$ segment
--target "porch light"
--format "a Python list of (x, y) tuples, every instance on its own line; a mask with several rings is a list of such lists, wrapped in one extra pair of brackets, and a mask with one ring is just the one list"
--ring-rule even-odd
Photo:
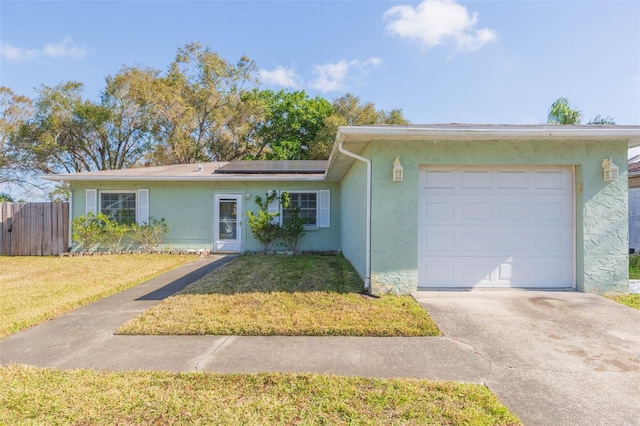
[(396, 182), (403, 181), (403, 168), (400, 162), (399, 157), (396, 157), (393, 163), (393, 182)]
[(603, 159), (602, 164), (601, 163), (603, 169), (604, 179), (605, 182), (614, 181), (618, 181), (619, 171), (619, 167), (612, 162), (611, 157), (608, 159)]

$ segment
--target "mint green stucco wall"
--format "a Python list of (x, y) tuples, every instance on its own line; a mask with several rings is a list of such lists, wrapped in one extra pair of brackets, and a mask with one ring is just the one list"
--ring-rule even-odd
[[(160, 247), (180, 249), (212, 249), (213, 241), (213, 215), (214, 193), (236, 193), (242, 195), (242, 251), (261, 251), (261, 246), (253, 237), (246, 221), (246, 212), (250, 210), (257, 211), (258, 207), (254, 200), (256, 195), (264, 197), (267, 191), (276, 190), (330, 190), (331, 215), (329, 228), (318, 228), (306, 230), (298, 245), (298, 250), (340, 250), (341, 230), (340, 209), (340, 193), (338, 184), (329, 182), (288, 182), (284, 181), (258, 182), (144, 182), (93, 181), (95, 182), (71, 182), (73, 194), (73, 218), (85, 213), (85, 189), (110, 190), (126, 190), (149, 189), (149, 216), (156, 218), (165, 218), (170, 227), (170, 231)], [(250, 199), (246, 200), (245, 194), (250, 194)]]
[[(408, 292), (416, 289), (418, 281), (417, 198), (419, 165), (562, 165), (575, 166), (576, 290), (599, 293), (628, 290), (628, 271), (627, 176), (623, 166), (620, 179), (614, 182), (604, 182), (601, 164), (602, 159), (612, 157), (615, 164), (626, 165), (627, 142), (517, 141), (470, 142), (466, 141), (432, 141), (382, 142), (374, 141), (369, 145), (370, 151), (365, 155), (372, 160), (373, 187), (372, 208), (372, 238), (371, 281), (374, 292)], [(398, 155), (404, 168), (404, 182), (392, 182), (392, 162)], [(348, 231), (343, 229), (343, 241)]]
[(341, 225), (341, 231), (342, 250), (345, 257), (349, 260), (361, 277), (365, 278), (365, 272), (366, 262), (365, 258), (366, 224), (366, 202), (367, 198), (366, 189), (366, 164), (361, 161), (356, 161), (341, 181), (340, 194), (341, 199), (340, 204), (340, 214), (342, 218)]

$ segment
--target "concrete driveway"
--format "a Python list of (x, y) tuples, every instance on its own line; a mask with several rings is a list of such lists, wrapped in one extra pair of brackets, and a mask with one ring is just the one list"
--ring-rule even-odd
[(488, 363), (483, 381), (526, 425), (640, 425), (640, 312), (595, 295), (574, 292), (507, 291), (437, 292), (439, 291), (414, 293), (419, 303), (424, 306), (439, 326), (445, 337), (466, 346)]

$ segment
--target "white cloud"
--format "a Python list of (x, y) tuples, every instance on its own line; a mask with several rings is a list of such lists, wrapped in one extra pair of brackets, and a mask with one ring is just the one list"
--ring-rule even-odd
[(404, 5), (394, 6), (385, 12), (384, 19), (389, 21), (385, 29), (389, 34), (418, 41), (427, 49), (447, 43), (453, 43), (459, 51), (474, 51), (486, 44), (495, 40), (497, 36), (495, 31), (487, 28), (475, 29), (478, 19), (478, 11), (470, 15), (466, 7), (459, 4), (454, 0), (426, 0), (415, 7)]
[(259, 76), (264, 83), (274, 85), (285, 87), (289, 87), (295, 89), (299, 89), (301, 86), (301, 78), (293, 69), (279, 66), (272, 70), (259, 70)]
[(356, 69), (360, 73), (366, 73), (369, 69), (377, 67), (382, 63), (382, 59), (376, 57), (372, 57), (363, 61), (353, 60), (351, 61), (341, 60), (335, 63), (330, 63), (322, 65), (314, 65), (313, 72), (315, 79), (310, 85), (313, 88), (324, 92), (345, 90), (346, 86), (346, 81), (350, 76), (350, 70)]
[(14, 46), (5, 42), (0, 42), (0, 58), (12, 61), (27, 60), (41, 58), (50, 58), (54, 59), (63, 58), (70, 58), (79, 59), (85, 56), (87, 52), (85, 48), (77, 45), (74, 45), (70, 37), (67, 37), (60, 42), (55, 44), (49, 43), (40, 49), (28, 49)]
[(46, 44), (43, 49), (44, 54), (52, 58), (62, 58), (69, 57), (77, 59), (81, 58), (85, 56), (87, 52), (84, 48), (76, 45), (73, 45), (70, 37), (66, 37), (62, 42), (55, 44)]

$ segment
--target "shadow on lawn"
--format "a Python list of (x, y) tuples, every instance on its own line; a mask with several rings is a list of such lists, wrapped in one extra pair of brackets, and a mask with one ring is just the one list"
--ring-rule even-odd
[(273, 255), (269, 256), (247, 255), (242, 255), (233, 262), (223, 268), (208, 275), (183, 290), (182, 294), (223, 294), (284, 292), (291, 293), (317, 292), (340, 293), (361, 293), (364, 289), (363, 281), (350, 263), (341, 255), (307, 255), (285, 256)]
[(154, 291), (147, 294), (135, 300), (163, 300), (183, 289), (189, 285), (207, 275), (223, 265), (237, 258), (237, 255), (227, 255), (217, 260), (187, 274)]

